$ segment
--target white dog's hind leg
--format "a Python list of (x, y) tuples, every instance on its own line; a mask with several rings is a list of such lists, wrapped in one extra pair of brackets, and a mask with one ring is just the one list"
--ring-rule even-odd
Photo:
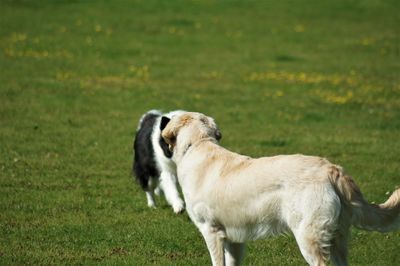
[(292, 228), (293, 233), (296, 239), (296, 241), (303, 256), (309, 265), (314, 266), (326, 266), (326, 260), (329, 255), (329, 245), (332, 239), (332, 236), (329, 223), (327, 223), (323, 216), (322, 217), (323, 213), (319, 213), (311, 209), (306, 217), (303, 216), (303, 220), (300, 222), (296, 228)]
[(325, 259), (321, 256), (319, 248), (315, 246), (311, 246), (309, 242), (308, 244), (307, 241), (298, 241), (298, 244), (301, 252), (303, 256), (307, 262), (310, 266), (326, 266), (326, 264)]
[(176, 177), (170, 173), (168, 172), (162, 172), (160, 176), (160, 185), (167, 201), (172, 207), (175, 213), (179, 213), (183, 211), (184, 209), (184, 203), (182, 199), (180, 198), (179, 193), (177, 186)]
[(204, 224), (199, 227), (199, 228), (204, 238), (211, 257), (212, 263), (213, 266), (224, 266), (224, 240), (222, 237), (220, 232), (215, 228), (205, 224)]
[(226, 240), (224, 242), (225, 263), (226, 266), (235, 266), (240, 265), (243, 258), (245, 248), (245, 244), (243, 243), (233, 243)]

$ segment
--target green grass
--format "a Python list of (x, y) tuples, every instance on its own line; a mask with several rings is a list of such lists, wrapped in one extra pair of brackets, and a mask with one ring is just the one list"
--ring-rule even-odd
[[(344, 166), (354, 178), (369, 201), (383, 202), (400, 183), (400, 75), (400, 2), (396, 0), (279, 1), (60, 1), (0, 0), (0, 265), (38, 264), (167, 265), (210, 265), (209, 255), (200, 235), (185, 213), (176, 217), (163, 199), (157, 211), (147, 208), (144, 193), (131, 180), (132, 142), (138, 118), (147, 110), (157, 108), (164, 110), (182, 109), (200, 111), (216, 118), (223, 134), (222, 145), (236, 152), (253, 156), (295, 153), (319, 155)], [(380, 234), (353, 230), (350, 254), (350, 265), (397, 265), (400, 260), (400, 233)], [(293, 237), (288, 236), (252, 242), (248, 246), (245, 265), (305, 265)]]

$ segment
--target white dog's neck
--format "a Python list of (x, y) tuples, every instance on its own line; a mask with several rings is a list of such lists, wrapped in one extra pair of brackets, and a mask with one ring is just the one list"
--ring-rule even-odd
[(173, 156), (173, 161), (177, 164), (179, 164), (186, 155), (189, 154), (192, 149), (206, 143), (213, 143), (217, 145), (218, 145), (218, 141), (214, 138), (210, 137), (204, 137), (206, 138), (201, 138), (193, 141), (189, 139), (190, 140), (186, 140), (178, 141), (178, 142), (174, 151)]

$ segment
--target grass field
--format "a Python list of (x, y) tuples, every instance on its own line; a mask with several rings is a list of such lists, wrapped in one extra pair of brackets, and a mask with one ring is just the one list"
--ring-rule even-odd
[[(357, 182), (368, 200), (382, 203), (400, 183), (400, 4), (399, 0), (275, 1), (66, 1), (0, 0), (0, 265), (42, 264), (161, 265), (210, 265), (209, 255), (201, 237), (186, 214), (175, 215), (162, 199), (157, 210), (147, 208), (144, 194), (131, 178), (132, 142), (137, 122), (142, 113), (153, 108), (165, 110), (183, 109), (203, 112), (215, 118), (223, 134), (222, 145), (236, 152), (253, 156), (298, 153), (319, 155), (344, 166)], [(350, 265), (395, 265), (400, 263), (400, 233), (380, 234), (352, 230)], [(293, 237), (287, 236), (253, 242), (249, 245), (244, 265), (305, 265)]]

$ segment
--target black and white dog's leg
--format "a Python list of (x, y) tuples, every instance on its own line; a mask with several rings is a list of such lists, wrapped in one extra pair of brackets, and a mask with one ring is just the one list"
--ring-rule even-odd
[(161, 184), (159, 184), (154, 190), (155, 195), (159, 196), (163, 195), (163, 191), (161, 187)]
[(171, 173), (166, 171), (162, 171), (160, 175), (160, 186), (164, 194), (167, 201), (172, 207), (175, 213), (179, 213), (183, 211), (184, 209), (184, 203), (179, 194), (176, 177)]
[(156, 208), (156, 204), (154, 194), (154, 190), (155, 188), (158, 184), (157, 180), (153, 178), (150, 178), (148, 183), (148, 187), (145, 190), (147, 201), (147, 203), (148, 207), (155, 208)]

